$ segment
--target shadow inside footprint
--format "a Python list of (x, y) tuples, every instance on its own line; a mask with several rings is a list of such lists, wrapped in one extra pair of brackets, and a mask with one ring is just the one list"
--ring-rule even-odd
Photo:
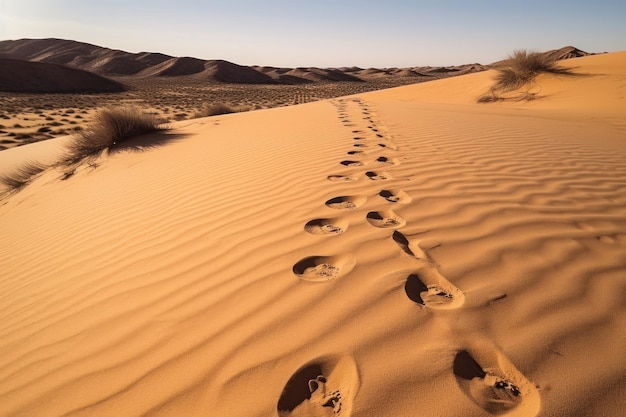
[(347, 228), (347, 223), (334, 219), (323, 218), (311, 220), (305, 224), (305, 231), (312, 234), (321, 235), (337, 235), (341, 234), (345, 232)]
[(355, 209), (363, 204), (366, 200), (366, 198), (361, 196), (340, 196), (329, 199), (325, 203), (325, 205), (330, 208), (336, 209), (351, 210)]
[(343, 160), (345, 161), (341, 161), (340, 163), (345, 166), (361, 166), (365, 165), (363, 163), (359, 161), (349, 160)]
[(309, 384), (310, 381), (317, 381), (317, 377), (322, 376), (322, 369), (320, 364), (310, 364), (297, 371), (289, 380), (284, 388), (282, 393), (279, 399), (277, 407), (280, 415), (287, 415), (303, 402), (311, 398), (311, 390)]
[(371, 180), (384, 180), (388, 179), (388, 175), (384, 173), (379, 173), (371, 171), (369, 171), (364, 174)]
[(425, 306), (425, 303), (421, 296), (422, 293), (428, 291), (428, 287), (422, 282), (417, 274), (412, 274), (408, 276), (405, 285), (405, 291), (409, 299), (414, 302)]
[(326, 177), (329, 181), (336, 182), (352, 182), (357, 180), (357, 178), (343, 175), (330, 175)]
[(475, 361), (467, 351), (463, 350), (458, 352), (455, 358), (453, 365), (453, 371), (455, 375), (462, 378), (467, 380), (471, 380), (474, 378), (484, 378), (486, 374), (479, 364)]
[(408, 194), (401, 190), (390, 190), (384, 189), (377, 194), (389, 202), (394, 203), (407, 204), (411, 202), (412, 198)]
[(302, 259), (295, 264), (292, 269), (294, 274), (299, 278), (305, 281), (320, 282), (328, 281), (339, 277), (346, 274), (352, 270), (357, 262), (351, 256), (345, 255), (343, 256), (311, 256)]
[(404, 252), (411, 256), (415, 257), (415, 254), (409, 247), (410, 242), (408, 240), (403, 234), (396, 230), (397, 231), (394, 231), (392, 235), (392, 239), (397, 243)]
[(387, 210), (382, 212), (375, 211), (369, 212), (366, 216), (367, 221), (374, 227), (383, 228), (399, 228), (405, 225), (406, 221), (402, 218), (391, 211)]
[(387, 200), (387, 201), (392, 202), (397, 202), (399, 201), (399, 197), (395, 195), (395, 194), (388, 190), (382, 190), (379, 194), (379, 195)]

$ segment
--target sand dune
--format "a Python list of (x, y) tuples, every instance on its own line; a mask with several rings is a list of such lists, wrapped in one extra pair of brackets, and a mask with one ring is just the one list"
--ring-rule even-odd
[(53, 64), (6, 59), (0, 59), (0, 91), (7, 92), (52, 93), (79, 93), (116, 92), (124, 91), (125, 87), (117, 82), (89, 72)]
[[(129, 143), (135, 151), (115, 152), (62, 181), (63, 169), (49, 169), (23, 189), (0, 202), (0, 416), (468, 416), (617, 416), (624, 410), (624, 336), (626, 271), (626, 135), (624, 97), (625, 52), (574, 59), (570, 64), (586, 77), (540, 77), (541, 100), (476, 105), (476, 99), (491, 84), (491, 72), (288, 107), (179, 122), (168, 132)], [(0, 175), (28, 159), (50, 158), (63, 151), (63, 140), (53, 140), (0, 152)]]

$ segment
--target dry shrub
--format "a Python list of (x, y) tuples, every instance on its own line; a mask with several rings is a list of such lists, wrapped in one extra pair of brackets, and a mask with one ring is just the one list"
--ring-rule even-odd
[(224, 103), (208, 103), (204, 102), (200, 110), (199, 110), (194, 113), (193, 118), (197, 118), (206, 117), (217, 115), (233, 113), (239, 112), (247, 110), (247, 109), (240, 107), (232, 106), (228, 104)]
[(14, 192), (19, 190), (31, 182), (34, 177), (42, 172), (47, 168), (46, 166), (36, 162), (27, 162), (19, 166), (8, 173), (0, 176), (0, 181), (5, 187), (5, 192)]
[(94, 121), (85, 129), (77, 132), (69, 146), (69, 152), (65, 162), (74, 163), (88, 157), (92, 157), (111, 147), (119, 144), (129, 138), (148, 133), (164, 130), (166, 128), (160, 125), (160, 121), (155, 115), (147, 114), (134, 107), (107, 108), (96, 114)]
[(495, 81), (494, 88), (499, 90), (508, 91), (517, 89), (529, 83), (540, 73), (565, 74), (571, 74), (570, 70), (558, 66), (555, 59), (543, 53), (535, 52), (529, 52), (525, 50), (516, 50), (505, 60), (501, 62), (495, 67), (498, 72)]
[(489, 92), (481, 96), (477, 99), (478, 103), (488, 103), (500, 101), (502, 99), (494, 88), (491, 88)]

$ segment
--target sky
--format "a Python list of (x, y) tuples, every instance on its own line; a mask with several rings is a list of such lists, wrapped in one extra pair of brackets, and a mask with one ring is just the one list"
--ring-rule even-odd
[(465, 0), (379, 0), (373, 1), (333, 0), (217, 0), (123, 0), (0, 0), (0, 40), (28, 38), (52, 38), (69, 39), (130, 52), (159, 52), (174, 56), (190, 56), (203, 59), (223, 59), (243, 65), (342, 67), (346, 66), (373, 67), (395, 67), (457, 65), (476, 62), (486, 64), (503, 58), (516, 49), (542, 51), (571, 45), (589, 52), (612, 52), (626, 49), (626, 0), (569, 1)]

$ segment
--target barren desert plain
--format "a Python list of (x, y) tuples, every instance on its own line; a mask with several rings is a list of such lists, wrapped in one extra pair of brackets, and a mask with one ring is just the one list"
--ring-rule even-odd
[[(176, 121), (174, 103), (155, 110), (170, 117), (168, 130), (127, 139), (69, 173), (59, 163), (73, 137), (69, 134), (17, 147), (14, 138), (0, 154), (0, 174), (9, 177), (33, 162), (46, 168), (16, 188), (5, 188), (0, 203), (0, 417), (138, 417), (143, 416), (288, 417), (474, 417), (495, 415), (511, 417), (619, 417), (626, 412), (626, 51), (558, 61), (569, 74), (545, 73), (493, 100), (478, 101), (492, 90), (496, 69), (370, 92), (318, 95), (315, 84), (284, 96), (277, 107), (261, 103), (252, 111)], [(68, 101), (61, 109), (44, 107), (41, 113), (6, 112), (10, 127), (26, 118), (64, 118), (67, 132), (96, 110), (83, 111)], [(242, 92), (237, 104), (254, 105)]]

